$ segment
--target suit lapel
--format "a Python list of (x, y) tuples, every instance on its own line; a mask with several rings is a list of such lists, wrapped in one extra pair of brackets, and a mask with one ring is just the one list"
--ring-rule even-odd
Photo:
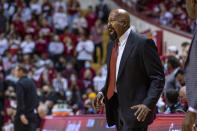
[(117, 82), (122, 72), (128, 58), (128, 57), (132, 51), (132, 48), (133, 50), (135, 43), (134, 45), (135, 39), (135, 34), (131, 31), (129, 35), (124, 49), (123, 54), (121, 58), (119, 69), (118, 73)]

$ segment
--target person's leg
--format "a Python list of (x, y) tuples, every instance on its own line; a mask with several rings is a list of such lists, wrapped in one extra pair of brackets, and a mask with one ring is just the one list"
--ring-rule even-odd
[(19, 117), (18, 116), (15, 118), (14, 125), (14, 131), (28, 131), (28, 125), (24, 125), (21, 121)]
[(100, 62), (103, 62), (103, 51), (102, 42), (98, 44), (98, 45), (100, 49)]
[(29, 124), (29, 130), (27, 131), (36, 131), (37, 125), (37, 123), (33, 123), (33, 122)]
[(97, 51), (98, 45), (96, 43), (95, 46), (93, 54), (94, 62), (97, 63)]

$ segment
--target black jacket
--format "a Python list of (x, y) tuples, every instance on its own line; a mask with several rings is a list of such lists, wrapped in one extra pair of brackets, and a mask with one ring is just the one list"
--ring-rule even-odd
[[(132, 128), (141, 127), (148, 124), (152, 123), (155, 117), (156, 109), (156, 104), (161, 93), (163, 89), (165, 78), (161, 62), (154, 41), (142, 35), (135, 33), (131, 31), (124, 49), (120, 64), (117, 80), (116, 82), (117, 92), (118, 95), (116, 99), (112, 99), (108, 100), (106, 96), (107, 96), (108, 83), (109, 75), (109, 68), (110, 58), (112, 51), (113, 46), (115, 41), (110, 41), (108, 45), (107, 54), (107, 59), (108, 73), (106, 83), (102, 91), (105, 97), (106, 114), (107, 120), (109, 126), (116, 124), (117, 114), (118, 116), (117, 109), (119, 106), (120, 113), (125, 122), (128, 126)], [(134, 114), (135, 110), (131, 110), (130, 107), (139, 104), (144, 104), (151, 109), (151, 111), (144, 122), (138, 122)]]
[(32, 80), (25, 76), (25, 77), (20, 78), (16, 85), (17, 102), (17, 115), (25, 114), (27, 117), (33, 113), (34, 113), (34, 109), (37, 109), (38, 105), (38, 99), (36, 91), (36, 87), (37, 88), (35, 84)]

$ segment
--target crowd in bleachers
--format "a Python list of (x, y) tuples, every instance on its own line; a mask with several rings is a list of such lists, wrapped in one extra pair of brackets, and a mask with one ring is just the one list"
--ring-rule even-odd
[[(106, 72), (105, 60), (104, 56), (103, 40), (107, 41), (108, 38), (103, 38), (103, 33), (106, 29), (106, 23), (109, 12), (108, 6), (102, 0), (94, 7), (89, 5), (87, 9), (80, 9), (80, 2), (76, 0), (67, 0), (69, 1), (59, 0), (55, 1), (51, 0), (2, 0), (0, 4), (0, 79), (1, 83), (0, 90), (0, 127), (4, 126), (2, 130), (9, 131), (14, 127), (12, 123), (16, 112), (17, 103), (16, 102), (15, 83), (17, 80), (14, 74), (15, 65), (22, 64), (28, 69), (28, 77), (34, 80), (37, 86), (37, 92), (40, 102), (38, 112), (41, 118), (48, 114), (48, 115), (52, 114), (52, 109), (59, 104), (65, 104), (69, 114), (79, 114), (96, 113), (96, 111), (92, 108), (91, 101), (95, 96), (97, 91), (99, 91), (103, 86), (105, 82)], [(96, 63), (94, 68), (92, 63)]]
[(187, 16), (185, 1), (183, 0), (131, 0), (132, 4), (134, 5), (133, 8), (137, 11), (153, 19), (157, 22), (161, 23), (162, 25), (166, 25), (176, 29), (179, 30), (181, 30), (189, 33), (193, 33), (195, 31), (193, 30), (196, 25), (195, 21), (189, 18), (188, 14)]
[[(16, 65), (21, 64), (25, 65), (29, 72), (28, 77), (34, 80), (37, 86), (37, 92), (40, 102), (38, 113), (42, 119), (46, 114), (51, 115), (53, 109), (58, 107), (58, 104), (64, 104), (67, 110), (70, 115), (89, 114), (97, 113), (92, 106), (91, 101), (95, 97), (97, 92), (104, 86), (107, 71), (105, 63), (106, 45), (108, 38), (105, 34), (108, 15), (110, 10), (103, 0), (100, 0), (96, 7), (88, 6), (88, 9), (80, 9), (80, 1), (74, 0), (69, 0), (65, 2), (64, 0), (15, 0), (2, 0), (0, 6), (0, 93), (0, 125), (4, 131), (11, 131), (13, 128), (13, 121), (16, 111), (16, 102), (15, 83), (17, 80), (14, 76), (14, 69)], [(169, 48), (167, 56), (161, 56), (166, 76), (166, 82), (164, 92), (157, 103), (158, 113), (166, 113), (185, 112), (187, 109), (187, 104), (185, 96), (184, 73), (182, 69), (188, 52), (189, 43), (183, 43), (181, 53), (173, 46)], [(154, 9), (155, 13), (162, 12), (166, 17), (170, 15), (165, 13), (173, 11), (177, 13), (177, 18), (189, 20), (183, 8), (171, 8), (175, 4), (169, 4), (170, 0), (165, 0), (165, 3), (158, 0), (157, 4), (144, 3), (140, 0), (137, 4), (144, 5), (148, 4), (148, 9)], [(161, 19), (162, 16), (146, 12), (148, 16), (152, 15), (155, 19), (159, 18), (163, 24), (173, 24), (172, 19)], [(137, 10), (143, 12), (143, 9), (136, 7)], [(189, 32), (194, 28), (188, 29), (183, 28)], [(177, 5), (180, 5), (181, 0), (179, 0)], [(166, 8), (164, 12), (162, 8)], [(174, 13), (172, 18), (175, 18)]]

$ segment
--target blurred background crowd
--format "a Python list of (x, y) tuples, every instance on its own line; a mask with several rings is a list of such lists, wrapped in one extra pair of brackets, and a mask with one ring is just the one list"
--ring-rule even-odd
[(135, 10), (153, 19), (157, 22), (161, 24), (166, 25), (175, 29), (181, 30), (189, 33), (193, 33), (196, 26), (196, 24), (192, 19), (188, 17), (186, 10), (186, 8), (185, 1), (183, 0), (142, 0), (131, 0), (130, 3)]
[[(89, 5), (87, 9), (80, 9), (80, 0), (70, 0), (66, 1), (62, 0), (0, 0), (0, 127), (5, 131), (13, 131), (13, 121), (16, 111), (17, 104), (16, 101), (15, 84), (17, 80), (14, 76), (14, 68), (19, 64), (25, 65), (29, 72), (28, 77), (32, 79), (37, 85), (37, 93), (40, 103), (38, 110), (41, 119), (45, 116), (51, 114), (60, 108), (62, 108), (70, 115), (103, 113), (105, 111), (95, 111), (91, 103), (97, 92), (104, 86), (107, 73), (107, 68), (105, 63), (106, 49), (107, 43), (109, 39), (107, 29), (107, 20), (110, 10), (109, 6), (102, 0), (94, 7)], [(158, 113), (175, 113), (179, 112), (183, 113), (187, 111), (187, 102), (185, 96), (185, 92), (184, 72), (183, 68), (186, 59), (190, 44), (186, 42), (181, 44), (182, 50), (180, 51), (174, 46), (168, 47), (168, 53), (161, 58), (166, 76), (166, 82), (164, 90), (157, 104), (158, 109)], [(131, 2), (136, 2), (138, 6), (134, 6), (136, 10), (166, 25), (192, 33), (195, 25), (193, 21), (188, 18), (185, 8), (184, 0), (134, 0)], [(141, 7), (144, 6), (150, 11), (148, 11)], [(183, 25), (180, 21), (188, 23)], [(190, 26), (184, 26), (188, 24)]]

